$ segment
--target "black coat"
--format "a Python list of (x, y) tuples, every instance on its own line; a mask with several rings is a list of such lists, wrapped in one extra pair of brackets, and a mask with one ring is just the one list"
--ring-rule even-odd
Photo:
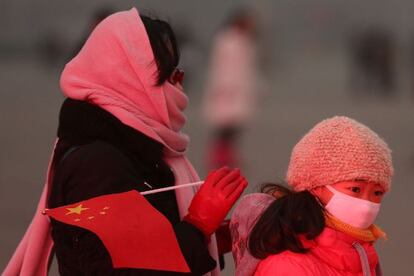
[[(74, 203), (101, 195), (128, 191), (133, 189), (141, 191), (159, 188), (174, 185), (175, 180), (172, 171), (162, 159), (163, 148), (161, 144), (145, 136), (141, 133), (123, 124), (111, 114), (96, 106), (84, 102), (68, 99), (63, 103), (60, 115), (58, 134), (60, 140), (55, 151), (53, 185), (48, 201), (48, 207), (51, 208)], [(65, 224), (52, 220), (52, 235), (55, 245), (54, 249), (56, 254), (61, 275), (176, 275), (187, 274), (161, 271), (138, 269), (113, 269), (109, 254), (98, 237), (88, 230)], [(201, 275), (215, 268), (216, 263), (209, 254), (203, 234), (195, 227), (188, 223), (180, 221), (177, 204), (174, 191), (170, 191), (146, 196), (147, 200), (172, 223), (180, 247), (193, 275)]]

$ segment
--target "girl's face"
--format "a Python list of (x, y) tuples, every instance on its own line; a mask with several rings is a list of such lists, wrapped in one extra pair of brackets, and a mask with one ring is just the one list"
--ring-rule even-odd
[[(370, 182), (356, 181), (345, 181), (343, 182), (339, 182), (332, 185), (331, 186), (338, 191), (353, 197), (369, 201), (376, 203), (381, 203), (382, 200), (385, 193), (384, 189), (378, 184)], [(314, 195), (318, 197), (322, 204), (325, 205), (329, 202), (333, 195), (334, 194), (324, 186), (315, 188), (311, 191)]]

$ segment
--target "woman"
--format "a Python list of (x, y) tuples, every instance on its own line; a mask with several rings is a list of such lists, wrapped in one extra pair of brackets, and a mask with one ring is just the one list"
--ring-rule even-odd
[[(112, 14), (97, 26), (77, 56), (66, 65), (61, 77), (61, 87), (67, 99), (63, 104), (60, 114), (57, 142), (49, 171), (49, 177), (39, 204), (38, 212), (24, 238), (5, 271), (4, 275), (46, 275), (50, 253), (53, 243), (61, 275), (176, 275), (181, 273), (134, 268), (114, 268), (108, 253), (103, 244), (94, 233), (41, 216), (39, 211), (46, 207), (53, 208), (104, 195), (134, 190), (143, 191), (198, 181), (198, 176), (184, 154), (188, 143), (188, 137), (180, 132), (185, 122), (183, 112), (188, 100), (182, 90), (183, 73), (176, 68), (179, 57), (174, 35), (170, 27), (166, 22), (139, 15), (137, 9)], [(210, 174), (200, 190), (184, 189), (150, 195), (145, 198), (171, 222), (179, 246), (192, 275), (201, 275), (211, 271), (217, 276), (216, 262), (217, 256), (214, 233), (247, 184), (239, 171), (222, 168)]]
[[(264, 192), (272, 195), (277, 200), (268, 200), (259, 202), (265, 211), (260, 215), (243, 212), (238, 206), (234, 211), (232, 221), (233, 232), (240, 233), (235, 224), (253, 217), (249, 233), (238, 239), (233, 237), (233, 250), (239, 265), (236, 271), (241, 271), (238, 275), (318, 275), (324, 276), (345, 275), (380, 275), (378, 257), (373, 244), (380, 238), (385, 238), (385, 234), (374, 224), (384, 195), (390, 188), (393, 170), (390, 150), (384, 141), (375, 133), (367, 127), (347, 117), (334, 117), (318, 124), (300, 140), (293, 150), (287, 174), (287, 181), (294, 191), (275, 184), (265, 186)], [(242, 199), (239, 205), (252, 206), (251, 197)], [(248, 252), (244, 254), (240, 248), (244, 245), (248, 246)]]
[(242, 161), (238, 147), (241, 134), (253, 117), (258, 91), (258, 75), (255, 39), (256, 31), (256, 19), (250, 10), (240, 10), (231, 16), (229, 21), (223, 29), (216, 36), (212, 50), (208, 80), (203, 101), (203, 116), (212, 129), (212, 135), (207, 154), (208, 168), (217, 168), (224, 165), (233, 166), (240, 166)]

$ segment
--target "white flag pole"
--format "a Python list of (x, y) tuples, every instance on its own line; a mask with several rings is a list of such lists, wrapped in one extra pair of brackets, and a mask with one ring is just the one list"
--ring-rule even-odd
[(162, 188), (152, 190), (141, 192), (141, 195), (145, 195), (157, 193), (178, 189), (194, 186), (202, 185), (204, 182), (205, 181), (200, 181), (198, 182), (197, 182), (185, 184), (174, 186)]

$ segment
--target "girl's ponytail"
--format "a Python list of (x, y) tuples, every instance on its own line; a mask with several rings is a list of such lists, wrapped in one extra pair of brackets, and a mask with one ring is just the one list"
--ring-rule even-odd
[(299, 253), (304, 253), (308, 250), (302, 245), (299, 235), (303, 235), (307, 239), (314, 239), (322, 232), (325, 226), (325, 222), (323, 208), (317, 200), (309, 191), (293, 192), (283, 186), (274, 184), (268, 184), (261, 190), (269, 193), (270, 190), (278, 198), (265, 211), (258, 220), (250, 234), (248, 245), (250, 253), (256, 258), (263, 259), (272, 254), (277, 254), (287, 250)]

